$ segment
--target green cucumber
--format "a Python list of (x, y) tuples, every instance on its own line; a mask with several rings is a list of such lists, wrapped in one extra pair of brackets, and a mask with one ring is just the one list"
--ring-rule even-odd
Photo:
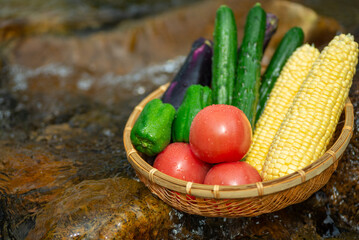
[(197, 113), (205, 107), (212, 104), (212, 90), (208, 86), (204, 86), (197, 84), (189, 86), (185, 93), (183, 101), (179, 107), (175, 116), (172, 126), (172, 142), (189, 142), (189, 137), (190, 127), (193, 120)]
[(132, 143), (136, 150), (149, 156), (153, 156), (159, 153), (170, 143), (171, 137), (171, 131), (172, 125), (176, 112), (175, 108), (171, 104), (167, 103), (163, 103), (161, 99), (153, 99), (146, 104), (136, 121), (131, 131), (130, 137)]
[(237, 28), (233, 12), (227, 5), (223, 5), (218, 8), (216, 13), (215, 26), (213, 36), (214, 40), (213, 45), (212, 79), (212, 96), (214, 104), (232, 104), (233, 90), (235, 80), (237, 56), (237, 50), (238, 46), (237, 37)]
[(232, 105), (236, 106), (244, 112), (252, 126), (254, 128), (254, 123), (259, 95), (261, 68), (261, 62), (263, 54), (263, 45), (266, 27), (266, 13), (258, 2), (249, 10), (245, 25), (243, 38), (238, 58), (237, 71), (237, 79), (234, 86), (233, 101)]
[(302, 45), (304, 41), (304, 35), (303, 30), (299, 27), (293, 27), (286, 32), (273, 55), (269, 64), (265, 72), (262, 77), (261, 84), (259, 92), (259, 101), (257, 105), (256, 119), (255, 122), (257, 122), (265, 107), (268, 98), (270, 93), (274, 86), (276, 81), (279, 76), (281, 71), (285, 64), (288, 59), (298, 47)]

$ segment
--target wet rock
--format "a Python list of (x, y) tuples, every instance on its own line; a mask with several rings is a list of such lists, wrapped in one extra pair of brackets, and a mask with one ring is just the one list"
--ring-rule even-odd
[(333, 217), (338, 223), (338, 227), (345, 229), (354, 229), (359, 232), (359, 163), (358, 159), (359, 153), (359, 131), (358, 127), (359, 120), (357, 117), (359, 114), (358, 106), (359, 100), (359, 75), (356, 73), (350, 94), (351, 101), (353, 102), (354, 110), (355, 122), (353, 134), (351, 141), (342, 158), (339, 162), (338, 166), (332, 177), (328, 183), (322, 190), (328, 195), (328, 207), (330, 211), (335, 213)]
[(303, 203), (293, 205), (276, 212), (255, 217), (245, 218), (207, 218), (199, 216), (195, 216), (180, 212), (175, 211), (171, 213), (172, 219), (174, 226), (169, 239), (263, 239), (267, 240), (278, 239), (299, 240), (306, 239), (310, 240), (329, 239), (357, 239), (358, 233), (355, 229), (344, 229), (337, 227), (338, 220), (332, 219), (333, 215), (328, 212), (328, 208), (312, 205), (315, 201), (315, 195)]
[[(0, 205), (1, 224), (5, 228), (0, 232), (0, 236), (8, 235), (16, 239), (22, 239), (33, 226), (35, 217), (45, 204), (61, 195), (64, 190), (84, 180), (93, 179), (101, 179), (109, 177), (120, 176), (134, 178), (134, 172), (126, 158), (125, 152), (121, 149), (123, 145), (121, 136), (109, 136), (105, 134), (100, 134), (95, 136), (98, 132), (87, 131), (81, 128), (74, 128), (67, 124), (61, 124), (51, 125), (32, 133), (25, 144), (9, 140), (0, 142), (0, 192), (1, 196)], [(100, 121), (103, 128), (98, 130), (103, 133), (108, 128)], [(92, 119), (92, 124), (96, 125), (96, 120)]]
[[(123, 74), (135, 71), (151, 64), (159, 63), (187, 53), (192, 42), (199, 37), (212, 38), (215, 14), (217, 7), (224, 2), (212, 1), (202, 1), (197, 4), (170, 11), (156, 16), (121, 24), (118, 28), (109, 32), (100, 32), (81, 37), (73, 36), (61, 38), (54, 36), (42, 36), (26, 38), (9, 47), (14, 46), (10, 59), (12, 65), (19, 64), (26, 67), (37, 68), (52, 63), (57, 63), (61, 65), (73, 66), (101, 73)], [(325, 42), (336, 33), (339, 28), (337, 21), (319, 16), (313, 11), (300, 5), (282, 1), (266, 1), (262, 3), (263, 8), (278, 15), (281, 26), (271, 42), (271, 46), (276, 46), (288, 28), (298, 25), (304, 29), (306, 41), (317, 44)], [(243, 29), (246, 15), (253, 2), (249, 1), (242, 1), (240, 5), (235, 1), (225, 1), (233, 10), (237, 20), (238, 29)], [(240, 30), (238, 34), (241, 40), (243, 32)]]
[[(61, 159), (70, 159), (76, 167), (77, 171), (70, 179), (74, 178), (76, 181), (100, 179), (117, 176), (125, 176), (130, 178), (134, 178), (134, 172), (126, 158), (126, 154), (122, 148), (123, 144), (122, 139), (117, 131), (115, 136), (110, 136), (108, 128), (102, 128), (97, 131), (91, 128), (90, 132), (83, 129), (72, 127), (69, 124), (66, 123), (58, 125), (51, 125), (32, 134), (31, 138), (37, 142), (47, 146), (54, 155)], [(96, 122), (91, 122), (91, 124), (95, 129), (99, 128)]]
[(119, 133), (122, 129), (120, 130), (115, 117), (117, 116), (109, 111), (104, 111), (104, 109), (100, 110), (101, 109), (96, 109), (82, 114), (78, 114), (73, 116), (70, 120), (70, 124), (75, 127), (79, 127), (86, 130), (88, 132), (97, 134), (99, 133), (109, 137), (113, 137), (114, 135)]
[(26, 239), (70, 239), (68, 238), (87, 239), (166, 239), (169, 227), (168, 216), (170, 208), (160, 200), (153, 197), (147, 188), (142, 184), (136, 181), (122, 178), (111, 178), (98, 181), (84, 181), (79, 184), (67, 189), (62, 196), (46, 205), (42, 212), (37, 216), (35, 228), (29, 234)]
[(1, 235), (10, 230), (9, 235), (21, 240), (26, 235), (28, 230), (33, 227), (34, 215), (42, 208), (44, 204), (53, 199), (62, 192), (62, 190), (72, 185), (71, 178), (76, 174), (76, 168), (72, 162), (67, 159), (58, 159), (52, 154), (40, 145), (36, 144), (21, 145), (20, 143), (12, 142), (0, 142), (1, 155), (0, 156), (0, 190), (1, 198), (0, 200), (2, 216), (1, 221), (4, 228)]
[(306, 239), (308, 238), (300, 238), (311, 236), (308, 239), (321, 239), (313, 222), (308, 214), (300, 208), (288, 207), (288, 208), (271, 214), (267, 214), (255, 217), (247, 218), (208, 218), (180, 213), (176, 213), (173, 222), (180, 225), (181, 231), (171, 231), (171, 239)]
[(18, 102), (16, 98), (14, 97), (12, 93), (7, 90), (0, 88), (0, 139), (16, 138), (17, 139), (22, 140), (26, 138), (29, 121), (28, 120), (28, 112), (24, 105)]
[(315, 225), (307, 224), (309, 225), (304, 225), (299, 231), (293, 234), (292, 235), (290, 238), (292, 240), (304, 240), (302, 239), (311, 240), (320, 240), (324, 239), (317, 233), (316, 234), (316, 230), (314, 226)]
[(344, 229), (356, 229), (356, 231), (359, 231), (359, 208), (358, 204), (359, 200), (359, 180), (359, 167), (358, 160), (352, 154), (359, 154), (357, 146), (357, 140), (353, 140), (351, 145), (348, 148), (342, 162), (339, 164), (337, 169), (332, 178), (324, 188), (329, 196), (329, 206), (331, 211), (335, 213), (334, 217), (338, 222), (340, 227)]
[(11, 118), (12, 112), (15, 108), (17, 104), (16, 100), (12, 97), (10, 93), (5, 91), (0, 91), (0, 120), (1, 126), (0, 124), (0, 129), (8, 129), (12, 126), (12, 122)]
[(161, 0), (151, 1), (151, 5), (145, 1), (136, 0), (130, 2), (121, 0), (117, 1), (108, 0), (102, 1), (91, 0), (71, 1), (52, 0), (50, 1), (43, 0), (27, 1), (16, 0), (6, 2), (6, 6), (0, 10), (0, 41), (9, 40), (15, 38), (38, 34), (48, 33), (57, 34), (67, 34), (76, 31), (83, 34), (100, 29), (107, 29), (112, 27), (122, 21), (131, 18), (137, 18), (152, 14), (184, 4), (189, 0), (175, 1), (170, 2)]
[(40, 94), (36, 92), (33, 92), (26, 96), (26, 99), (22, 101), (30, 113), (29, 117), (35, 128), (39, 128), (44, 127), (48, 125), (55, 124), (60, 124), (68, 122), (74, 115), (81, 114), (90, 110), (96, 107), (96, 103), (83, 96), (79, 95), (75, 95), (65, 91), (57, 91), (54, 89), (48, 91), (48, 94)]
[[(123, 75), (117, 75), (113, 73), (100, 74), (71, 66), (56, 64), (49, 64), (35, 69), (29, 68), (19, 65), (7, 65), (5, 68), (9, 74), (2, 79), (6, 79), (3, 84), (5, 89), (9, 89), (12, 93), (17, 93), (19, 99), (23, 102), (33, 105), (28, 107), (37, 112), (44, 111), (43, 106), (47, 106), (48, 110), (52, 110), (54, 113), (64, 111), (59, 108), (68, 103), (73, 103), (69, 107), (81, 109), (87, 106), (86, 102), (91, 102), (96, 101), (107, 105), (122, 104), (125, 102), (135, 100), (131, 106), (135, 106), (144, 94), (147, 94), (159, 86), (171, 80), (183, 62), (183, 56), (178, 58), (155, 65), (144, 68), (137, 72)], [(47, 116), (48, 120), (52, 119), (57, 116)], [(37, 104), (38, 101), (45, 102), (42, 104)], [(55, 99), (50, 102), (49, 99)]]
[[(57, 158), (56, 160), (54, 155), (38, 146), (34, 145), (26, 145), (22, 147), (13, 148), (9, 145), (2, 145), (2, 155), (0, 156), (1, 162), (1, 172), (5, 177), (6, 185), (1, 184), (3, 191), (7, 194), (19, 195), (36, 190), (42, 193), (41, 189), (44, 188), (51, 190), (59, 185), (65, 184), (76, 171), (76, 169), (68, 159), (62, 159), (60, 162)], [(44, 195), (43, 197), (47, 199), (52, 197)], [(68, 170), (65, 172), (61, 171), (64, 169)]]

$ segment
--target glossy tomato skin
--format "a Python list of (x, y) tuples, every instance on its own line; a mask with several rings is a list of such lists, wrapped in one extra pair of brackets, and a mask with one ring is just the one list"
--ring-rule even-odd
[(239, 185), (248, 184), (262, 181), (260, 175), (256, 169), (252, 166), (246, 162), (242, 161), (238, 161), (236, 162), (232, 162), (220, 163), (213, 166), (208, 172), (204, 180), (204, 184), (215, 185), (233, 185), (231, 186)]
[(252, 140), (252, 128), (245, 114), (238, 108), (230, 105), (218, 104), (206, 107), (199, 112), (195, 117), (191, 125), (190, 131), (189, 142), (193, 153), (200, 159), (209, 163), (231, 162), (240, 160), (248, 153)]
[(153, 167), (166, 174), (176, 178), (197, 183), (203, 183), (204, 178), (211, 166), (211, 165), (198, 159), (192, 152), (190, 148), (188, 143), (179, 142), (175, 142), (170, 144), (160, 153), (156, 157), (154, 162)]

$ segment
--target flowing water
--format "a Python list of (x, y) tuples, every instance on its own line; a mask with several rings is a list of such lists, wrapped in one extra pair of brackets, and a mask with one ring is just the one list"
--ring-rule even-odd
[[(122, 138), (123, 128), (132, 109), (149, 93), (161, 85), (173, 79), (184, 60), (191, 43), (201, 34), (210, 36), (212, 29), (202, 16), (212, 17), (213, 1), (165, 0), (106, 1), (86, 0), (36, 0), (32, 1), (16, 0), (0, 0), (0, 211), (0, 239), (103, 239), (107, 238), (128, 239), (321, 239), (326, 238), (359, 239), (359, 156), (358, 129), (356, 124), (352, 141), (332, 178), (325, 187), (304, 202), (273, 213), (250, 218), (209, 218), (191, 215), (172, 209), (150, 193), (139, 181), (134, 171), (127, 161)], [(359, 40), (359, 1), (296, 0), (323, 16), (333, 18), (339, 23), (338, 29), (353, 33)], [(359, 83), (356, 75), (351, 92), (351, 97), (357, 114)], [(245, 7), (251, 5), (256, 1), (240, 1)], [(329, 29), (332, 23), (320, 22)], [(293, 7), (292, 12), (301, 7)]]

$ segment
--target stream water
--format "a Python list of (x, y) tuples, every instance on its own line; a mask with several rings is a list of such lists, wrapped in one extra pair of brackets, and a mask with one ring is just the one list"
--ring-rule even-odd
[[(131, 111), (146, 95), (161, 85), (172, 80), (183, 62), (191, 44), (200, 34), (211, 37), (212, 27), (206, 20), (213, 18), (213, 9), (220, 3), (215, 1), (165, 0), (148, 1), (82, 0), (71, 1), (61, 0), (10, 0), (0, 0), (0, 222), (0, 239), (243, 239), (359, 239), (359, 157), (358, 126), (359, 120), (355, 118), (354, 136), (350, 144), (331, 179), (325, 187), (303, 202), (273, 213), (250, 218), (209, 218), (187, 214), (171, 208), (150, 193), (138, 179), (127, 160), (122, 138), (123, 128)], [(264, 5), (283, 14), (289, 21), (280, 26), (287, 26), (299, 19), (305, 19), (303, 25), (315, 41), (322, 32), (310, 33), (311, 25), (334, 32), (337, 28), (352, 33), (359, 39), (359, 1), (296, 0), (286, 9), (277, 9), (276, 1), (262, 1)], [(350, 96), (357, 116), (359, 99), (359, 78), (356, 74)], [(246, 11), (255, 1), (227, 1), (240, 13)], [(315, 13), (296, 4), (303, 4), (326, 18), (334, 18), (335, 25), (329, 19), (319, 23), (311, 20)]]

